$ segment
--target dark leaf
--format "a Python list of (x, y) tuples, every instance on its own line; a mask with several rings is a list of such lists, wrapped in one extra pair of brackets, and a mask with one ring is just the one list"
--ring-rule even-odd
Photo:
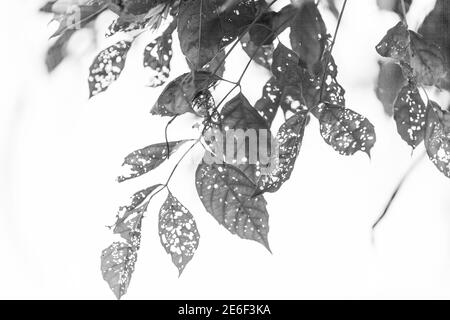
[(160, 209), (159, 224), (159, 233), (161, 242), (167, 253), (171, 255), (173, 262), (178, 269), (180, 276), (187, 264), (192, 258), (198, 246), (200, 236), (198, 232), (194, 217), (170, 192), (165, 202)]
[(325, 24), (315, 3), (309, 2), (300, 7), (296, 16), (293, 20), (291, 26), (290, 39), (292, 48), (298, 55), (302, 65), (306, 67), (312, 73), (316, 64), (320, 61), (327, 42), (327, 33)]
[(170, 64), (172, 57), (172, 33), (176, 26), (175, 24), (172, 24), (162, 35), (154, 40), (146, 46), (144, 53), (144, 67), (149, 68), (152, 72), (149, 83), (149, 87), (156, 87), (160, 86), (165, 83), (170, 73)]
[[(127, 173), (123, 175), (118, 177), (118, 181), (121, 182), (140, 176), (156, 168), (160, 165), (167, 159), (169, 155), (173, 154), (186, 140), (181, 140), (183, 141), (169, 142), (168, 144), (164, 143), (155, 144), (133, 152), (126, 157), (122, 166), (126, 169)], [(169, 150), (166, 149), (169, 147)]]
[(246, 130), (251, 129), (268, 129), (267, 123), (261, 116), (256, 109), (252, 107), (248, 101), (242, 93), (239, 93), (232, 99), (226, 103), (221, 112), (222, 118), (222, 125), (231, 129), (242, 129)]
[(376, 137), (373, 125), (363, 116), (351, 110), (344, 107), (337, 106), (326, 104), (322, 109), (320, 113), (320, 126), (321, 134), (326, 143), (333, 147), (333, 149), (343, 155), (352, 155), (358, 151), (366, 152), (370, 157), (370, 151), (375, 143)]
[(301, 147), (307, 116), (307, 112), (296, 112), (293, 116), (286, 121), (280, 128), (277, 134), (278, 152), (276, 155), (276, 162), (269, 175), (262, 175), (259, 180), (257, 194), (261, 194), (265, 192), (275, 192), (280, 189), (283, 183), (287, 181), (290, 177), (292, 172)]
[(208, 212), (222, 225), (233, 234), (235, 234), (242, 238), (256, 241), (262, 244), (269, 250), (268, 237), (268, 233), (269, 229), (268, 222), (269, 217), (266, 208), (266, 201), (262, 196), (252, 197), (256, 189), (255, 184), (241, 171), (233, 166), (225, 164), (207, 164), (202, 162), (197, 169), (196, 176), (196, 183), (197, 191), (202, 202)]
[(198, 71), (193, 74), (191, 73), (187, 73), (180, 76), (168, 84), (151, 110), (151, 115), (172, 116), (183, 114), (189, 112), (193, 113), (192, 102), (197, 95), (214, 85), (218, 78), (210, 73), (205, 71)]
[(199, 93), (194, 99), (192, 103), (192, 108), (195, 114), (196, 114), (201, 117), (205, 117), (209, 115), (215, 107), (215, 102), (210, 91), (209, 90), (205, 90), (205, 91)]
[(438, 85), (442, 79), (446, 78), (446, 72), (445, 59), (439, 47), (433, 43), (428, 42), (420, 35), (410, 30), (411, 46), (412, 55), (411, 58), (410, 65), (417, 80), (417, 82), (427, 86)]
[(267, 122), (269, 127), (270, 127), (275, 117), (280, 104), (281, 98), (283, 94), (283, 88), (277, 81), (274, 77), (271, 77), (264, 86), (263, 91), (262, 97), (255, 103), (255, 108), (260, 114)]
[(101, 51), (92, 64), (90, 68), (90, 74), (88, 80), (89, 81), (90, 97), (92, 97), (108, 89), (108, 88), (120, 75), (125, 65), (126, 58), (132, 42), (126, 41), (120, 41), (115, 44)]
[[(164, 19), (166, 19), (170, 11), (171, 1), (166, 1), (165, 2), (161, 0), (159, 4), (154, 1), (155, 5), (148, 9), (142, 14), (136, 15), (128, 12), (125, 8), (118, 11), (119, 17), (111, 23), (106, 33), (106, 36), (109, 37), (119, 32), (123, 32), (127, 33), (141, 30), (146, 29), (154, 30), (158, 28), (161, 24)], [(138, 12), (133, 10), (131, 11)]]
[(251, 58), (258, 64), (270, 70), (272, 62), (273, 56), (274, 48), (273, 44), (258, 46), (252, 41), (248, 33), (243, 37), (241, 39), (241, 45), (243, 49), (247, 54)]
[(392, 116), (394, 111), (394, 104), (395, 100), (401, 89), (405, 84), (406, 80), (403, 75), (401, 67), (397, 64), (391, 61), (392, 62), (380, 63), (380, 69), (378, 78), (376, 91), (377, 97), (383, 105), (385, 113)]
[(429, 158), (435, 165), (445, 176), (450, 178), (450, 112), (441, 110), (440, 106), (430, 100), (427, 115), (425, 133), (425, 145)]
[(119, 299), (126, 293), (131, 280), (131, 277), (134, 271), (138, 248), (140, 247), (121, 242), (115, 242), (109, 247), (103, 250), (101, 257), (101, 269), (103, 278), (109, 285), (115, 296)]
[(280, 106), (285, 113), (289, 111), (294, 112), (298, 110), (307, 110), (306, 103), (303, 96), (302, 89), (300, 86), (287, 86), (283, 88), (283, 93), (280, 100)]
[(223, 77), (225, 70), (225, 60), (226, 54), (224, 50), (222, 50), (217, 53), (215, 57), (205, 65), (203, 66), (202, 70), (204, 70), (214, 74), (219, 77)]
[(299, 64), (299, 59), (296, 53), (285, 46), (280, 42), (275, 50), (273, 54), (272, 71), (273, 76), (275, 77), (282, 86), (291, 85), (300, 85), (301, 79), (301, 72)]
[(397, 25), (390, 29), (380, 42), (376, 47), (376, 51), (383, 57), (392, 58), (398, 61), (403, 61), (408, 58), (409, 51), (410, 39), (408, 30), (406, 25), (401, 21)]
[(397, 130), (403, 140), (407, 142), (413, 148), (417, 147), (423, 139), (424, 135), (426, 112), (427, 108), (421, 97), (419, 92), (416, 86), (412, 84), (408, 84), (402, 88), (394, 104), (394, 116), (397, 126)]
[(219, 1), (217, 0), (208, 1), (204, 0), (182, 0), (180, 4), (178, 15), (178, 34), (182, 51), (193, 70), (198, 70), (214, 58), (219, 51), (222, 38), (221, 25), (216, 12)]

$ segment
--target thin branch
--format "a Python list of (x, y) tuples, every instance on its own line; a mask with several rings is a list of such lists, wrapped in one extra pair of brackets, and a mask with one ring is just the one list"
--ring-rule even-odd
[(167, 153), (167, 157), (169, 160), (170, 156), (170, 147), (168, 139), (168, 130), (169, 126), (173, 123), (178, 116), (179, 115), (174, 115), (171, 120), (166, 124), (165, 131), (165, 138)]
[(385, 217), (391, 207), (393, 202), (397, 196), (400, 190), (409, 176), (417, 166), (426, 154), (424, 151), (411, 165), (404, 175), (402, 177), (398, 183), (389, 200), (382, 213), (375, 222), (372, 227), (374, 233), (375, 229), (379, 224)]

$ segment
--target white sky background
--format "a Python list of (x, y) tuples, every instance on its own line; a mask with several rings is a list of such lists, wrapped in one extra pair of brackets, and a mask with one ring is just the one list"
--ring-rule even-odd
[[(338, 79), (346, 90), (347, 106), (369, 118), (376, 127), (377, 141), (370, 160), (363, 153), (349, 158), (338, 155), (321, 138), (317, 122), (314, 118), (307, 130), (293, 176), (276, 194), (267, 195), (270, 224), (271, 256), (261, 245), (232, 236), (205, 211), (195, 191), (194, 173), (201, 154), (199, 149), (182, 163), (171, 185), (172, 192), (195, 216), (201, 237), (197, 252), (180, 279), (176, 269), (160, 244), (157, 229), (157, 215), (164, 196), (158, 196), (153, 201), (143, 225), (143, 241), (134, 275), (126, 298), (135, 299), (294, 298), (450, 298), (450, 182), (425, 158), (406, 182), (390, 212), (375, 234), (375, 245), (371, 240), (371, 225), (382, 210), (398, 181), (412, 161), (410, 149), (397, 134), (393, 119), (387, 117), (373, 92), (378, 70), (375, 45), (398, 18), (391, 13), (380, 12), (372, 0), (349, 0), (334, 52), (339, 71)], [(164, 181), (173, 165), (176, 157), (152, 173), (120, 185), (115, 182), (124, 156), (130, 152), (150, 144), (164, 141), (164, 125), (168, 119), (150, 115), (149, 111), (161, 90), (146, 88), (146, 72), (141, 66), (141, 55), (152, 34), (140, 37), (129, 54), (126, 67), (120, 79), (107, 91), (88, 101), (87, 75), (90, 64), (98, 51), (121, 38), (104, 39), (102, 35), (113, 18), (111, 14), (102, 15), (97, 23), (100, 43), (92, 45), (90, 32), (80, 32), (71, 43), (72, 56), (50, 76), (45, 72), (44, 55), (52, 29), (47, 24), (51, 16), (37, 13), (40, 3), (34, 0), (8, 1), (8, 7), (0, 12), (1, 57), (0, 123), (0, 241), (2, 245), (0, 298), (114, 298), (100, 272), (100, 252), (116, 239), (104, 225), (113, 224), (117, 207), (134, 192), (146, 186)], [(252, 65), (244, 81), (244, 93), (252, 103), (259, 98), (268, 75), (262, 68)], [(196, 132), (191, 127), (195, 117), (188, 115), (176, 120), (169, 133), (172, 140), (195, 136)], [(227, 64), (226, 78), (236, 79), (248, 59), (238, 51)], [(188, 69), (177, 49), (172, 64), (172, 78)], [(329, 32), (333, 32), (336, 20), (324, 11)], [(414, 157), (423, 153), (420, 146)]]

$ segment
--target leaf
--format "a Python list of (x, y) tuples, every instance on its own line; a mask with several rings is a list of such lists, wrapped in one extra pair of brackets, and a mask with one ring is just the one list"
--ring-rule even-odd
[(253, 59), (253, 61), (262, 66), (270, 70), (273, 57), (274, 47), (272, 44), (268, 45), (257, 46), (251, 39), (248, 33), (241, 39), (241, 45), (244, 51), (249, 57)]
[(158, 184), (145, 189), (140, 191), (136, 193), (132, 196), (130, 204), (119, 208), (119, 212), (117, 216), (117, 220), (114, 226), (114, 233), (119, 235), (126, 240), (131, 243), (133, 238), (140, 232), (141, 228), (141, 224), (143, 216), (147, 209), (148, 201), (145, 201), (148, 197), (151, 194), (162, 185)]
[(160, 210), (159, 223), (159, 233), (161, 242), (167, 253), (171, 255), (173, 262), (178, 269), (180, 275), (193, 256), (198, 247), (200, 235), (199, 235), (194, 218), (190, 212), (170, 193)]
[(307, 114), (306, 112), (296, 112), (293, 116), (288, 119), (280, 128), (277, 134), (278, 147), (277, 160), (278, 160), (274, 168), (269, 175), (262, 175), (259, 181), (257, 194), (261, 194), (265, 192), (275, 192), (279, 190), (282, 185), (290, 178), (292, 172), (301, 147), (303, 137), (306, 124)]
[(403, 75), (401, 67), (397, 64), (391, 61), (384, 63), (379, 63), (380, 67), (377, 84), (376, 93), (377, 97), (383, 105), (385, 113), (392, 117), (393, 114), (394, 104), (395, 100), (401, 89), (405, 84), (406, 80)]
[(427, 41), (420, 35), (410, 30), (412, 56), (410, 64), (413, 70), (414, 75), (419, 83), (428, 86), (438, 85), (441, 80), (445, 79), (447, 72), (445, 64), (445, 59), (439, 47), (435, 44)]
[(192, 103), (192, 109), (196, 115), (203, 117), (205, 117), (209, 115), (215, 107), (215, 102), (210, 91), (209, 90), (205, 90), (205, 91), (199, 93), (194, 99)]
[(118, 181), (121, 182), (140, 176), (156, 168), (160, 165), (184, 143), (188, 140), (175, 141), (177, 142), (161, 143), (151, 145), (133, 152), (126, 157), (122, 166), (126, 169), (127, 173), (118, 177)]
[(213, 59), (220, 49), (220, 45), (222, 37), (220, 22), (216, 17), (216, 10), (219, 1), (215, 0), (210, 1), (202, 0), (196, 0), (188, 1), (184, 0), (180, 3), (178, 15), (178, 33), (181, 49), (193, 70), (199, 70), (206, 64)]
[(208, 212), (222, 225), (233, 234), (235, 234), (242, 238), (256, 241), (262, 244), (270, 251), (268, 240), (269, 227), (268, 222), (269, 218), (266, 207), (266, 202), (263, 196), (252, 197), (256, 189), (254, 183), (242, 172), (234, 166), (226, 164), (207, 164), (203, 161), (196, 170), (196, 183), (197, 191), (202, 202)]
[(101, 269), (103, 278), (109, 285), (118, 300), (126, 293), (131, 280), (131, 277), (134, 271), (137, 255), (138, 247), (122, 242), (115, 242), (103, 251), (101, 257)]
[(263, 91), (262, 97), (255, 103), (255, 108), (259, 113), (267, 122), (269, 127), (270, 127), (275, 117), (280, 104), (281, 98), (283, 94), (283, 88), (274, 77), (271, 77), (264, 86)]
[(316, 64), (320, 62), (321, 58), (326, 46), (327, 38), (327, 33), (325, 24), (317, 7), (314, 2), (309, 2), (300, 7), (296, 16), (293, 20), (291, 26), (290, 39), (292, 48), (299, 56), (301, 64), (310, 71), (313, 72)]
[(100, 13), (101, 13), (108, 8), (104, 1), (94, 0), (88, 0), (81, 3), (76, 0), (68, 1), (56, 1), (52, 3), (50, 2), (40, 10), (53, 12), (55, 15), (54, 20), (59, 21), (59, 27), (51, 37), (56, 37), (61, 35), (70, 30), (74, 30), (83, 28), (89, 23), (97, 18)]
[(253, 129), (268, 129), (268, 125), (255, 108), (253, 108), (243, 94), (239, 92), (236, 96), (226, 103), (221, 112), (222, 118), (222, 125), (231, 129), (246, 129), (244, 130)]
[(111, 84), (118, 79), (125, 65), (126, 58), (131, 45), (131, 41), (120, 41), (115, 44), (101, 51), (92, 64), (90, 68), (90, 74), (88, 80), (89, 81), (90, 97), (92, 97), (108, 89)]
[(53, 72), (58, 65), (66, 58), (67, 54), (67, 44), (72, 37), (75, 32), (76, 31), (71, 29), (63, 33), (51, 46), (47, 51), (45, 61), (48, 72)]
[(220, 50), (216, 55), (216, 56), (205, 65), (203, 66), (202, 70), (204, 70), (212, 74), (213, 72), (216, 76), (220, 77), (223, 77), (225, 70), (225, 62), (226, 54), (224, 50)]
[(168, 84), (151, 110), (151, 115), (170, 116), (180, 115), (189, 112), (194, 113), (192, 106), (192, 102), (199, 93), (208, 89), (216, 83), (218, 78), (207, 71), (198, 71), (193, 74), (191, 73), (186, 73), (180, 76)]
[(295, 52), (289, 49), (280, 42), (275, 50), (273, 54), (272, 71), (273, 76), (275, 77), (282, 86), (289, 85), (299, 85), (301, 82), (301, 68), (299, 65), (299, 59)]
[(321, 111), (319, 120), (321, 134), (326, 143), (333, 147), (333, 149), (343, 155), (352, 155), (358, 151), (366, 152), (370, 157), (370, 151), (375, 143), (376, 137), (373, 125), (363, 116), (347, 108), (328, 104), (326, 104)]
[(287, 86), (283, 88), (283, 93), (280, 100), (280, 105), (285, 114), (289, 111), (294, 112), (298, 110), (307, 110), (306, 103), (304, 99), (301, 87), (297, 86)]
[(413, 149), (418, 146), (423, 139), (426, 119), (426, 112), (427, 108), (421, 97), (419, 92), (416, 86), (412, 84), (408, 84), (403, 87), (398, 95), (394, 104), (394, 116), (397, 126), (397, 130), (402, 139), (408, 143)]
[(146, 46), (144, 53), (144, 67), (149, 68), (152, 72), (150, 77), (149, 86), (152, 87), (156, 87), (160, 86), (165, 83), (170, 73), (170, 64), (172, 57), (172, 33), (176, 26), (177, 25), (173, 24), (167, 28), (162, 35), (151, 42)]
[(428, 107), (424, 140), (427, 153), (430, 159), (435, 165), (445, 176), (450, 178), (450, 113), (447, 111), (443, 111), (437, 103), (433, 101), (429, 101), (429, 105)]
[(397, 25), (390, 29), (380, 42), (376, 45), (376, 51), (383, 57), (392, 58), (398, 61), (403, 61), (408, 58), (408, 53), (410, 41), (409, 33), (406, 25), (401, 20)]

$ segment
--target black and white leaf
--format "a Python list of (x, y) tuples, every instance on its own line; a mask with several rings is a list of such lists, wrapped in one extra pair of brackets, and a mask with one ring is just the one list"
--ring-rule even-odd
[(321, 15), (315, 3), (313, 2), (308, 2), (297, 8), (298, 12), (291, 24), (290, 40), (292, 48), (299, 56), (301, 65), (314, 74), (315, 65), (320, 62), (321, 58), (326, 46), (328, 37), (326, 27)]
[(128, 155), (125, 159), (122, 165), (125, 172), (127, 172), (117, 178), (120, 183), (121, 182), (138, 177), (156, 168), (160, 165), (184, 143), (188, 140), (182, 140), (168, 143), (160, 143), (148, 146), (142, 149), (137, 150)]
[(199, 71), (192, 73), (186, 73), (180, 76), (168, 84), (157, 100), (151, 111), (151, 114), (163, 116), (172, 116), (179, 115), (190, 112), (190, 113), (194, 113), (192, 103), (194, 99), (199, 93), (207, 90), (217, 82), (218, 77), (206, 71)]
[(103, 278), (109, 285), (118, 300), (126, 293), (131, 280), (132, 275), (134, 271), (137, 257), (137, 252), (140, 246), (137, 246), (122, 242), (115, 242), (110, 246), (103, 250), (101, 257), (101, 269)]
[(275, 117), (278, 110), (283, 92), (284, 87), (279, 84), (275, 77), (271, 77), (263, 87), (263, 93), (261, 98), (255, 103), (255, 108), (260, 114), (267, 122), (269, 127), (270, 127)]
[(438, 104), (430, 100), (428, 108), (425, 132), (425, 137), (424, 141), (428, 156), (435, 165), (445, 176), (450, 178), (450, 112), (442, 110)]
[(410, 41), (409, 32), (406, 25), (402, 20), (397, 25), (390, 29), (380, 42), (376, 45), (376, 51), (383, 57), (391, 58), (400, 61), (406, 61), (408, 60)]
[(240, 93), (226, 103), (221, 112), (222, 118), (222, 126), (232, 129), (268, 129), (267, 123), (258, 112), (255, 108), (253, 108), (245, 96), (241, 93)]
[(160, 86), (165, 83), (170, 74), (170, 65), (173, 53), (172, 48), (172, 33), (176, 26), (175, 24), (171, 24), (165, 31), (162, 35), (151, 42), (145, 47), (143, 63), (145, 68), (149, 68), (151, 71), (149, 83), (149, 87), (156, 87)]
[(276, 137), (278, 145), (278, 151), (274, 167), (270, 173), (271, 174), (263, 175), (259, 178), (257, 194), (261, 194), (265, 192), (275, 192), (279, 190), (282, 185), (290, 178), (292, 172), (301, 147), (305, 128), (307, 121), (307, 113), (303, 111), (297, 112), (282, 125), (279, 130)]
[(413, 148), (417, 147), (422, 141), (424, 137), (424, 130), (426, 122), (426, 115), (427, 107), (421, 97), (418, 89), (414, 84), (410, 83), (401, 89), (394, 103), (394, 118), (396, 122), (398, 132), (404, 141)]
[(162, 186), (158, 184), (142, 190), (136, 193), (132, 196), (128, 205), (122, 206), (120, 208), (117, 216), (117, 220), (114, 226), (113, 232), (116, 234), (120, 234), (122, 238), (126, 240), (131, 244), (133, 237), (135, 237), (137, 233), (140, 233), (142, 219), (147, 209), (148, 203), (147, 199), (157, 188)]
[(90, 98), (108, 89), (111, 84), (118, 79), (124, 68), (128, 52), (131, 46), (131, 41), (120, 41), (115, 44), (101, 51), (92, 64), (90, 68), (90, 73), (88, 78), (90, 93)]
[(235, 234), (242, 238), (256, 241), (262, 244), (270, 251), (268, 240), (269, 227), (268, 222), (269, 216), (266, 207), (266, 202), (262, 195), (253, 197), (256, 190), (256, 185), (240, 170), (232, 165), (224, 164), (207, 164), (203, 161), (196, 170), (196, 187), (200, 198), (207, 211), (222, 225), (233, 234)]
[(160, 209), (159, 224), (159, 233), (161, 242), (167, 253), (171, 255), (173, 262), (178, 269), (180, 275), (193, 256), (198, 246), (200, 237), (194, 218), (190, 212), (169, 192), (168, 197)]
[(352, 155), (358, 151), (362, 151), (370, 156), (370, 152), (376, 141), (376, 137), (373, 124), (363, 116), (349, 109), (340, 106), (325, 104), (320, 112), (320, 128), (321, 134), (326, 143), (333, 147), (333, 149), (343, 155)]

